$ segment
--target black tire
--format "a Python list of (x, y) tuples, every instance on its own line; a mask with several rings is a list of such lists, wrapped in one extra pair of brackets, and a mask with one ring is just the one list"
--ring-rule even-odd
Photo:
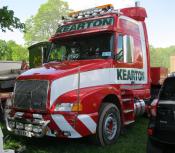
[(111, 103), (103, 103), (100, 110), (99, 114), (99, 118), (96, 132), (97, 142), (98, 144), (102, 146), (114, 144), (117, 140), (120, 134), (121, 126), (120, 114), (119, 110), (116, 105), (115, 105)]
[(148, 138), (147, 145), (147, 153), (163, 153), (163, 149), (157, 144), (150, 140), (152, 139)]

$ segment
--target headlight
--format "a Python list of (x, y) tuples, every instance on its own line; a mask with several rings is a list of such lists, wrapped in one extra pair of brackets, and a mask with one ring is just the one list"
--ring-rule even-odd
[(32, 130), (32, 124), (25, 124), (25, 130), (31, 132)]
[(70, 103), (60, 103), (62, 104), (57, 104), (55, 108), (55, 111), (71, 111), (72, 105), (74, 104)]
[(82, 104), (80, 103), (60, 103), (62, 104), (57, 104), (54, 110), (55, 111), (69, 112), (72, 111), (82, 111)]
[(16, 122), (16, 128), (19, 129), (24, 129), (24, 124), (22, 123)]
[(42, 132), (42, 130), (40, 126), (33, 126), (33, 132), (38, 133)]
[(15, 128), (15, 122), (13, 121), (8, 121), (8, 124), (11, 129)]

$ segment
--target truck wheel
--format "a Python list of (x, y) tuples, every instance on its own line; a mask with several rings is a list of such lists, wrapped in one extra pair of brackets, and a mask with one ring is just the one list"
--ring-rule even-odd
[(148, 138), (147, 145), (147, 153), (163, 153), (163, 152), (162, 148), (158, 147), (159, 146), (155, 144), (149, 139), (151, 138)]
[(120, 114), (119, 110), (118, 110), (117, 106), (111, 103), (103, 103), (99, 113), (99, 119), (96, 132), (97, 140), (98, 144), (100, 144), (102, 146), (108, 145), (112, 144), (116, 142), (119, 136), (121, 127)]

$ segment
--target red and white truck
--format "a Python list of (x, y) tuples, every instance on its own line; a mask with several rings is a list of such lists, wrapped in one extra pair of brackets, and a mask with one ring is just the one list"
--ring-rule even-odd
[(96, 135), (98, 142), (102, 145), (112, 144), (116, 142), (120, 133), (121, 128), (135, 122), (136, 116), (145, 112), (145, 104), (150, 98), (151, 81), (150, 72), (150, 66), (149, 47), (145, 19), (147, 16), (145, 9), (139, 6), (116, 10), (109, 4), (81, 11), (71, 13), (67, 19), (65, 19), (62, 25), (58, 27), (56, 34), (50, 38), (51, 46), (48, 58), (48, 62), (44, 64), (41, 68), (35, 68), (27, 71), (18, 77), (16, 81), (13, 97), (13, 104), (7, 114), (6, 121), (7, 127), (9, 131), (13, 131), (15, 134), (30, 137), (37, 137), (48, 136), (70, 138), (79, 138), (91, 135)]

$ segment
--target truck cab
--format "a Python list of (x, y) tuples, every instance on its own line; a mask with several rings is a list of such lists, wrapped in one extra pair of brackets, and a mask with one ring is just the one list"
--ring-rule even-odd
[(7, 116), (6, 123), (8, 129), (18, 135), (30, 137), (41, 137), (45, 135), (56, 137), (73, 138), (78, 138), (91, 135), (95, 135), (99, 144), (103, 146), (115, 143), (120, 135), (121, 128), (135, 122), (136, 116), (145, 112), (145, 103), (150, 97), (150, 72), (148, 40), (147, 35), (146, 26), (144, 21), (147, 16), (145, 9), (141, 7), (136, 7), (126, 8), (119, 10), (115, 10), (113, 6), (109, 4), (81, 11), (74, 12), (69, 15), (58, 28), (55, 34), (50, 38), (51, 46), (48, 57), (48, 61), (42, 67), (29, 70), (24, 73), (17, 78), (13, 98), (13, 105)]

